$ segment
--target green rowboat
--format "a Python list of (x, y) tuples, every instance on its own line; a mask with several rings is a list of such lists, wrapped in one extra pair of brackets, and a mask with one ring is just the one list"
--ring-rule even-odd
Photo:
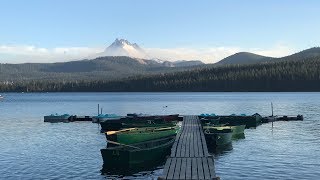
[(171, 148), (175, 140), (175, 135), (170, 137), (148, 141), (140, 143), (133, 144), (129, 146), (123, 146), (109, 147), (105, 149), (100, 149), (101, 153), (104, 163), (104, 167), (109, 168), (132, 169), (134, 169), (138, 167), (142, 167), (153, 166), (155, 163), (162, 162), (169, 153), (170, 155)]
[(246, 125), (239, 125), (237, 126), (230, 126), (232, 131), (232, 138), (234, 139), (243, 138), (244, 136), (244, 132)]
[(213, 147), (216, 148), (223, 147), (228, 145), (232, 143), (232, 132), (230, 126), (228, 130), (228, 128), (223, 128), (217, 127), (219, 128), (210, 128), (204, 129), (205, 138), (207, 142), (208, 145)]
[(157, 128), (155, 127), (137, 128), (133, 128), (125, 129), (117, 131), (109, 131), (105, 133), (106, 137), (108, 141), (112, 141), (123, 144), (131, 144), (152, 140), (176, 135), (177, 133), (180, 129), (180, 127), (176, 126), (174, 127)]
[(233, 126), (242, 125), (246, 125), (246, 128), (256, 127), (262, 123), (262, 116), (256, 113), (257, 114), (255, 114), (251, 116), (238, 116), (234, 115), (226, 116), (199, 116), (200, 119), (203, 125), (208, 123), (215, 124), (219, 123), (222, 124), (227, 124)]
[(164, 127), (172, 127), (177, 125), (178, 121), (165, 121), (161, 119), (147, 120), (138, 120), (127, 118), (122, 118), (120, 119), (116, 119), (108, 120), (100, 122), (101, 130), (102, 134), (104, 132), (111, 131), (115, 131), (123, 129), (131, 128), (150, 127), (159, 127), (157, 128)]
[(244, 132), (246, 125), (229, 126), (221, 125), (219, 126), (203, 126), (203, 129), (215, 129), (217, 130), (230, 129), (232, 133), (232, 139), (234, 139), (243, 138), (244, 134)]

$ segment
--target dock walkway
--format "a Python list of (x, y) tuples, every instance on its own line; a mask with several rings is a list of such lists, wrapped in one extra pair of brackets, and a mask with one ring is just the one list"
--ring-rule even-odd
[(184, 116), (183, 119), (181, 132), (177, 135), (175, 141), (171, 150), (171, 156), (167, 160), (163, 172), (163, 176), (158, 179), (220, 179), (216, 177), (213, 158), (208, 152), (207, 146), (200, 122), (197, 116)]

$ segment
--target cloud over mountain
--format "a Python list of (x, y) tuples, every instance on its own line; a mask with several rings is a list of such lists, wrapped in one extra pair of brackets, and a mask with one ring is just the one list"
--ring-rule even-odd
[(130, 43), (129, 41), (122, 39), (116, 39), (111, 45), (106, 48), (104, 47), (65, 47), (47, 48), (25, 45), (0, 45), (0, 63), (14, 63), (37, 62), (59, 62), (89, 58), (92, 58), (100, 56), (127, 56), (148, 59), (160, 59), (169, 61), (184, 60), (200, 60), (206, 63), (214, 63), (226, 57), (241, 51), (246, 51), (266, 56), (279, 57), (287, 55), (293, 52), (295, 50), (287, 46), (276, 44), (275, 46), (268, 48), (252, 48), (230, 47), (218, 47), (196, 48), (191, 48), (187, 47), (181, 48), (142, 48), (135, 43)]

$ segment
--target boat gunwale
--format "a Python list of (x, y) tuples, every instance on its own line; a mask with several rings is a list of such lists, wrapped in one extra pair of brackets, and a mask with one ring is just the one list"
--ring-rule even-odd
[(138, 148), (138, 145), (154, 142), (161, 141), (166, 141), (164, 140), (168, 139), (168, 141), (162, 144), (160, 144), (156, 146), (149, 148), (145, 148), (135, 149), (127, 147), (121, 146), (122, 145), (112, 147), (108, 147), (100, 150), (116, 150), (126, 152), (124, 151), (133, 152), (148, 150), (156, 149), (156, 148), (168, 146), (169, 144), (173, 144), (175, 140), (175, 136), (170, 136), (168, 137), (147, 141), (142, 142), (129, 145), (132, 146), (137, 146)]

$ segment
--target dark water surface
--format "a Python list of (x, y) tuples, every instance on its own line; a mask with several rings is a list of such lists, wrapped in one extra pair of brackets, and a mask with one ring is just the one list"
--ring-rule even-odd
[[(272, 130), (271, 124), (264, 124), (255, 129), (245, 129), (245, 139), (233, 141), (232, 150), (221, 153), (215, 157), (215, 164), (217, 175), (224, 179), (320, 179), (320, 93), (24, 93), (5, 93), (5, 98), (0, 101), (0, 179), (104, 179), (118, 176), (101, 175), (102, 163), (100, 151), (106, 144), (104, 135), (100, 134), (98, 125), (87, 122), (67, 123), (60, 123), (52, 124), (43, 122), (43, 116), (53, 113), (65, 113), (81, 115), (96, 115), (98, 102), (105, 113), (112, 113), (123, 115), (127, 113), (168, 114), (173, 113), (188, 114), (214, 113), (219, 115), (240, 114), (244, 113), (250, 115), (257, 112), (263, 115), (270, 115), (270, 101), (274, 104), (275, 114), (284, 115), (292, 115), (303, 114), (306, 119), (302, 122), (275, 122)], [(161, 175), (162, 171), (161, 166), (155, 170), (140, 172), (126, 178), (147, 179), (153, 179)]]

